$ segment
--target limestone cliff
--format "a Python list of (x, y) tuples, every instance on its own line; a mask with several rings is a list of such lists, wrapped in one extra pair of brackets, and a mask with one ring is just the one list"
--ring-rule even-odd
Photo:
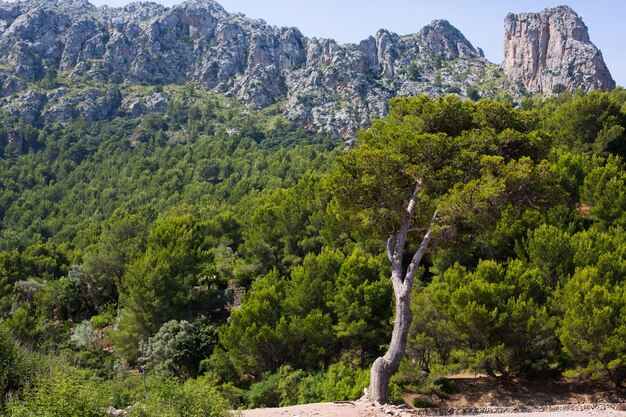
[[(128, 87), (193, 83), (198, 87), (227, 95), (255, 108), (279, 105), (285, 116), (305, 127), (349, 137), (372, 120), (386, 114), (388, 100), (393, 96), (454, 93), (474, 98), (504, 95), (514, 99), (523, 93), (520, 79), (530, 91), (544, 92), (561, 83), (568, 88), (612, 88), (612, 81), (598, 51), (590, 44), (582, 21), (565, 7), (538, 15), (507, 16), (507, 58), (504, 66), (511, 81), (455, 28), (445, 20), (436, 20), (416, 33), (403, 36), (384, 30), (356, 44), (341, 45), (330, 39), (307, 38), (296, 28), (277, 27), (228, 12), (213, 0), (190, 0), (170, 8), (148, 2), (132, 3), (122, 8), (95, 7), (86, 0), (27, 0), (14, 2), (0, 2), (0, 108), (33, 123), (62, 122), (77, 118), (93, 121), (128, 115), (132, 118), (167, 107), (167, 97), (158, 94), (134, 99)], [(56, 83), (57, 72), (64, 82)]]
[(503, 68), (508, 78), (514, 82), (521, 82), (530, 93), (549, 94), (563, 90), (572, 91), (579, 88), (587, 91), (596, 89), (607, 90), (614, 88), (615, 84), (599, 50), (590, 40), (588, 30), (580, 17), (569, 6), (561, 6), (538, 13), (509, 14), (505, 20), (504, 62)]

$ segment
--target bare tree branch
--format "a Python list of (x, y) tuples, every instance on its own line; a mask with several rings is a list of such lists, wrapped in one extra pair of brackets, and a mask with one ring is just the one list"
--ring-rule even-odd
[(398, 235), (394, 232), (389, 238), (387, 241), (386, 250), (387, 255), (389, 262), (393, 264), (393, 250), (397, 236)]
[(417, 204), (417, 194), (421, 185), (421, 181), (418, 180), (415, 185), (414, 189), (406, 209), (403, 215), (402, 222), (399, 230), (397, 231), (396, 236), (392, 259), (392, 268), (400, 268), (400, 273), (402, 270), (402, 260), (406, 238), (409, 232)]
[(433, 228), (437, 221), (437, 211), (435, 211), (432, 217), (430, 225), (427, 232), (425, 234), (419, 247), (415, 253), (407, 270), (404, 280), (404, 286), (403, 291), (410, 291), (413, 284), (413, 281), (424, 254), (430, 242), (432, 236), (432, 232)]

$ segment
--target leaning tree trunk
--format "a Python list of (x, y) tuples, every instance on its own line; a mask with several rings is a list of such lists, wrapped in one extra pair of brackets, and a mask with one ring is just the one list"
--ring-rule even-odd
[(397, 371), (406, 348), (409, 329), (412, 321), (412, 313), (410, 309), (410, 294), (403, 296), (399, 296), (395, 294), (395, 317), (393, 331), (391, 341), (388, 349), (384, 356), (377, 358), (373, 364), (370, 373), (370, 379), (369, 396), (370, 400), (383, 404), (389, 402), (388, 387), (391, 376)]
[(432, 230), (437, 217), (436, 211), (433, 215), (430, 226), (426, 232), (418, 249), (413, 256), (411, 262), (405, 272), (402, 263), (404, 248), (416, 207), (416, 197), (420, 184), (418, 183), (405, 212), (400, 229), (390, 237), (387, 243), (387, 255), (392, 265), (391, 279), (393, 286), (395, 301), (395, 317), (391, 341), (388, 349), (384, 356), (377, 358), (372, 365), (370, 372), (370, 384), (367, 396), (370, 401), (384, 404), (389, 402), (388, 387), (392, 375), (397, 371), (405, 351), (409, 330), (412, 320), (412, 313), (410, 309), (410, 296), (414, 278), (422, 258), (430, 241)]

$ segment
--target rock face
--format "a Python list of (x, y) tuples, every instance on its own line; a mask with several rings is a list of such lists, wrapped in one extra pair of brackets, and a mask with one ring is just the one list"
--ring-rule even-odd
[[(132, 3), (123, 8), (96, 7), (84, 0), (25, 0), (14, 2), (0, 2), (0, 107), (32, 123), (66, 121), (79, 117), (92, 121), (125, 115), (138, 116), (167, 107), (167, 101), (158, 95), (137, 101), (126, 97), (127, 86), (195, 83), (198, 87), (229, 95), (252, 107), (265, 107), (278, 103), (286, 116), (303, 126), (348, 137), (375, 118), (386, 115), (388, 99), (400, 95), (457, 93), (462, 96), (481, 94), (484, 98), (506, 93), (514, 97), (522, 93), (520, 86), (506, 78), (500, 68), (490, 62), (456, 29), (445, 20), (435, 21), (414, 34), (403, 36), (383, 30), (357, 44), (341, 45), (330, 39), (306, 38), (297, 28), (280, 28), (237, 14), (230, 14), (213, 0), (190, 0), (170, 8), (153, 3)], [(522, 51), (531, 40), (520, 22), (519, 29), (510, 30), (512, 59), (506, 69), (513, 80), (527, 76), (524, 65), (537, 65), (532, 73), (544, 78), (544, 68), (552, 68), (560, 64), (552, 58), (525, 63)], [(582, 31), (575, 28), (568, 32), (558, 32), (571, 53), (573, 77), (579, 86), (598, 88), (588, 76), (588, 67), (596, 68), (595, 61), (586, 59), (591, 52), (579, 45)], [(64, 83), (57, 85), (54, 76), (63, 76)], [(565, 28), (570, 23), (555, 19)]]
[(508, 78), (514, 82), (521, 82), (529, 92), (547, 94), (564, 90), (572, 91), (579, 88), (587, 91), (596, 89), (607, 90), (614, 88), (615, 84), (600, 52), (590, 40), (587, 28), (580, 17), (568, 6), (559, 6), (539, 13), (509, 14), (505, 19), (505, 35), (504, 48), (505, 54), (503, 68)]

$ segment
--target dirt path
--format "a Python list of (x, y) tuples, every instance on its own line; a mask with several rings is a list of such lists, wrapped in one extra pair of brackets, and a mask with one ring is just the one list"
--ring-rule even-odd
[[(409, 417), (425, 415), (407, 406), (399, 407), (390, 406), (386, 407), (375, 406), (361, 401), (354, 402), (318, 403), (279, 408), (274, 408), (247, 410), (234, 412), (233, 416), (250, 417)], [(555, 411), (545, 411), (497, 413), (495, 409), (486, 414), (472, 414), (472, 416), (497, 417), (626, 417), (626, 411), (618, 411), (611, 406), (601, 405), (573, 405), (571, 410), (566, 405)]]
[(319, 403), (300, 405), (281, 408), (272, 408), (248, 410), (244, 410), (241, 415), (243, 417), (306, 417), (350, 417), (365, 416), (354, 403)]

